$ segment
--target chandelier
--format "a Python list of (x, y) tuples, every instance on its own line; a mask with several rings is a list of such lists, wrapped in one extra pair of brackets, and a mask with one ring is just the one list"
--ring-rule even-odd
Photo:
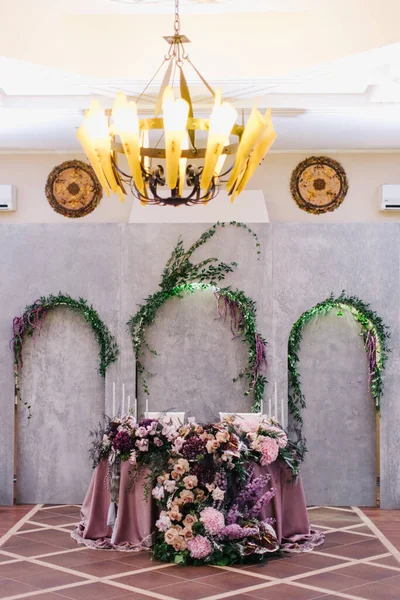
[[(102, 110), (97, 100), (93, 100), (77, 133), (78, 139), (108, 197), (112, 191), (123, 201), (127, 189), (144, 204), (176, 205), (191, 205), (208, 202), (216, 196), (223, 183), (232, 201), (242, 192), (276, 138), (269, 108), (263, 115), (254, 105), (245, 126), (237, 123), (238, 113), (231, 103), (223, 101), (219, 90), (214, 91), (191, 61), (184, 46), (190, 41), (180, 31), (179, 0), (175, 0), (174, 35), (163, 38), (169, 43), (169, 50), (159, 68), (136, 101), (127, 98), (123, 91), (117, 94), (112, 110)], [(192, 68), (211, 96), (213, 105), (209, 118), (196, 118), (184, 67)], [(154, 116), (147, 118), (138, 118), (138, 103), (161, 70), (165, 71), (156, 102)], [(175, 78), (180, 96), (175, 96)], [(120, 158), (123, 154), (125, 158), (123, 167)]]

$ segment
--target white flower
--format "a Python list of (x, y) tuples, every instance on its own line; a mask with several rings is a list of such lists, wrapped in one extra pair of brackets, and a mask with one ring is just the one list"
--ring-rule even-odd
[(164, 482), (164, 487), (167, 493), (172, 493), (175, 491), (176, 487), (176, 482), (173, 480), (168, 480)]
[(107, 447), (109, 447), (111, 444), (111, 442), (109, 438), (105, 433), (103, 436), (103, 445)]
[(130, 464), (135, 465), (136, 465), (137, 461), (137, 454), (135, 450), (132, 450), (130, 454), (129, 461)]
[(168, 515), (164, 510), (160, 514), (159, 518), (156, 522), (156, 526), (160, 531), (164, 532), (168, 530), (171, 526), (171, 521)]
[(224, 499), (225, 493), (225, 492), (218, 487), (216, 487), (212, 492), (212, 496), (214, 500), (219, 501)]
[(152, 491), (152, 495), (156, 500), (160, 500), (164, 498), (164, 487), (162, 486), (156, 486)]

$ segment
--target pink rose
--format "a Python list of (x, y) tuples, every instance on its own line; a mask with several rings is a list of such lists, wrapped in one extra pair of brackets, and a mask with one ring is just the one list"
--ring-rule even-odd
[(143, 438), (144, 437), (147, 435), (147, 431), (145, 427), (143, 425), (136, 430), (135, 435), (137, 437)]
[(186, 489), (191, 490), (197, 486), (198, 484), (198, 480), (197, 476), (193, 475), (189, 475), (183, 478), (183, 480), (184, 484)]

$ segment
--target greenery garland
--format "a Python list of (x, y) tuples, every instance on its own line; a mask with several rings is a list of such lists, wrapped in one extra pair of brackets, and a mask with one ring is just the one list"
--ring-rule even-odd
[(298, 369), (300, 344), (302, 339), (302, 330), (312, 319), (320, 315), (325, 315), (333, 310), (337, 310), (337, 316), (343, 316), (343, 310), (349, 310), (355, 319), (361, 326), (361, 334), (368, 359), (368, 373), (370, 390), (377, 412), (379, 412), (383, 388), (383, 373), (389, 353), (387, 341), (390, 336), (389, 330), (380, 317), (371, 309), (369, 305), (356, 296), (347, 296), (344, 290), (336, 299), (332, 294), (325, 300), (303, 313), (293, 326), (289, 337), (288, 350), (288, 365), (289, 391), (288, 400), (289, 410), (294, 422), (292, 427), (297, 434), (303, 458), (307, 450), (306, 441), (302, 435), (303, 420), (302, 415), (302, 409), (306, 408), (306, 400), (301, 388), (300, 375)]
[[(72, 310), (78, 312), (84, 316), (85, 320), (91, 327), (99, 346), (99, 359), (100, 359), (98, 371), (101, 376), (105, 377), (107, 367), (118, 359), (119, 349), (116, 340), (110, 332), (106, 325), (100, 318), (96, 310), (88, 302), (82, 298), (76, 300), (66, 294), (60, 292), (56, 296), (52, 294), (46, 297), (41, 297), (32, 304), (26, 307), (22, 316), (13, 318), (13, 335), (10, 344), (14, 354), (15, 392), (17, 399), (19, 396), (18, 377), (19, 369), (23, 366), (22, 355), (22, 351), (24, 342), (27, 336), (34, 336), (39, 333), (42, 325), (49, 310), (57, 306), (66, 306)], [(24, 402), (29, 411), (28, 418), (31, 418), (31, 406)]]
[(150, 347), (146, 339), (146, 328), (154, 323), (157, 312), (165, 302), (174, 297), (182, 297), (183, 293), (193, 293), (198, 290), (213, 288), (217, 301), (218, 315), (225, 319), (229, 318), (234, 337), (240, 336), (248, 346), (249, 350), (247, 367), (233, 381), (246, 377), (249, 385), (244, 395), (253, 395), (252, 411), (259, 411), (266, 381), (264, 370), (266, 366), (266, 342), (256, 330), (256, 303), (241, 290), (233, 290), (229, 287), (219, 288), (219, 283), (224, 280), (227, 274), (233, 271), (237, 265), (234, 261), (228, 264), (220, 261), (216, 257), (206, 259), (197, 264), (193, 264), (190, 259), (194, 251), (214, 236), (218, 228), (228, 225), (244, 229), (255, 238), (257, 255), (260, 255), (260, 246), (257, 235), (243, 223), (233, 221), (228, 224), (218, 222), (200, 236), (200, 237), (186, 252), (180, 237), (163, 271), (160, 286), (160, 290), (146, 298), (144, 303), (128, 323), (137, 365), (137, 372), (142, 380), (144, 392), (150, 394), (146, 376), (151, 374), (144, 366), (142, 360), (146, 348), (156, 357), (157, 351)]

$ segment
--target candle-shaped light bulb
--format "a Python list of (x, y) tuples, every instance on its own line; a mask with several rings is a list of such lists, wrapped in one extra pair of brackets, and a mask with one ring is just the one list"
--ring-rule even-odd
[(95, 98), (92, 102), (84, 120), (85, 127), (89, 137), (95, 145), (102, 145), (107, 148), (109, 142), (109, 130), (107, 118), (104, 111), (100, 106), (97, 100)]
[(237, 118), (237, 111), (230, 103), (226, 102), (221, 103), (221, 93), (218, 89), (215, 96), (214, 104), (210, 119), (209, 131), (204, 166), (200, 182), (201, 187), (205, 192), (209, 189), (211, 182), (216, 170), (218, 162), (220, 158), (227, 139)]
[(119, 196), (122, 202), (124, 199), (123, 193), (115, 177), (111, 160), (111, 140), (107, 117), (104, 110), (100, 106), (97, 100), (93, 99), (90, 108), (85, 117), (84, 122), (84, 127), (91, 144), (98, 159), (111, 190)]
[(181, 150), (183, 138), (185, 133), (189, 109), (188, 103), (182, 98), (175, 99), (173, 89), (168, 86), (165, 90), (163, 97), (163, 115), (165, 135), (166, 162), (167, 180), (167, 185), (171, 190), (176, 188), (177, 184), (179, 168), (179, 160), (181, 156)]
[(139, 127), (139, 122), (136, 103), (133, 101), (129, 101), (123, 92), (119, 92), (116, 97), (112, 111), (112, 115), (114, 122), (114, 130), (116, 134), (120, 136), (126, 158), (135, 184), (140, 193), (144, 195), (144, 184), (141, 169), (140, 158)]

